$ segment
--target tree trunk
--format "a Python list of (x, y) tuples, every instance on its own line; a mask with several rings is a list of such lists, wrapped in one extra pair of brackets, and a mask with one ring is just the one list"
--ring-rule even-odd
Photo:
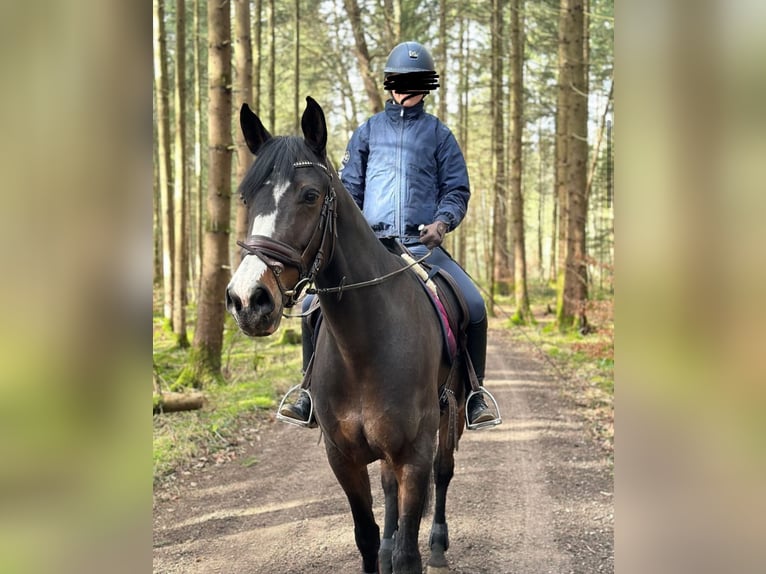
[(560, 32), (560, 39), (563, 46), (563, 59), (560, 63), (560, 74), (564, 77), (563, 88), (568, 110), (565, 124), (566, 160), (562, 183), (567, 201), (565, 270), (557, 313), (557, 322), (559, 329), (566, 330), (577, 325), (583, 328), (588, 324), (585, 315), (585, 303), (587, 299), (586, 233), (587, 211), (586, 185), (587, 171), (587, 90), (583, 48), (584, 32), (584, 13), (583, 0), (562, 0), (562, 24)]
[(154, 65), (154, 80), (156, 101), (159, 175), (162, 243), (163, 316), (168, 320), (172, 320), (173, 268), (172, 262), (174, 249), (173, 200), (171, 192), (172, 179), (170, 173), (171, 160), (169, 105), (166, 42), (163, 0), (153, 0)]
[(436, 55), (436, 63), (437, 69), (440, 73), (440, 86), (438, 92), (438, 116), (443, 122), (447, 122), (447, 77), (448, 79), (447, 66), (447, 0), (439, 0), (439, 34), (438, 49)]
[[(234, 55), (236, 72), (235, 101), (234, 109), (239, 110), (243, 103), (252, 103), (252, 55), (250, 31), (250, 21), (249, 0), (235, 0), (235, 32)], [(237, 166), (235, 176), (235, 180), (237, 184), (243, 180), (253, 160), (252, 154), (247, 147), (240, 129), (236, 129)], [(247, 208), (238, 196), (235, 200), (236, 210), (236, 216), (235, 239), (244, 242), (248, 233), (248, 227)], [(232, 269), (236, 269), (240, 262), (240, 251), (232, 241), (232, 250), (230, 256)]]
[[(469, 108), (468, 103), (469, 93), (468, 86), (470, 55), (470, 50), (469, 43), (465, 41), (467, 33), (465, 23), (465, 17), (460, 16), (460, 42), (459, 51), (461, 60), (459, 67), (459, 84), (462, 88), (462, 92), (459, 98), (458, 118), (458, 140), (466, 161), (469, 161), (468, 119), (469, 115)], [(467, 261), (466, 244), (466, 225), (461, 225), (458, 229), (458, 247), (456, 251), (458, 261), (465, 265)], [(479, 275), (477, 268), (477, 278)]]
[(231, 183), (232, 143), (231, 127), (232, 107), (231, 82), (231, 35), (230, 4), (229, 0), (208, 0), (208, 66), (209, 88), (208, 114), (209, 169), (207, 201), (207, 219), (205, 228), (204, 253), (197, 321), (189, 366), (182, 374), (178, 384), (183, 385), (190, 383), (199, 388), (211, 380), (218, 380), (221, 376), (221, 357), (225, 309), (223, 300), (226, 285), (230, 277), (229, 255), (228, 251)]
[(300, 122), (301, 118), (300, 109), (301, 98), (300, 89), (300, 0), (295, 0), (294, 5), (294, 62), (293, 66), (294, 76), (294, 105), (293, 109), (294, 127), (294, 134), (300, 133)]
[(364, 33), (360, 9), (357, 0), (344, 0), (344, 2), (352, 29), (355, 41), (355, 52), (361, 77), (368, 97), (371, 115), (377, 113), (383, 110), (383, 104), (378, 87), (379, 83), (373, 76), (370, 65), (370, 57)]
[[(201, 41), (200, 28), (200, 9), (199, 0), (194, 0), (193, 21), (194, 39), (193, 44), (194, 96), (194, 180), (192, 188), (190, 214), (193, 213), (192, 234), (190, 259), (192, 260), (190, 277), (192, 278), (189, 284), (193, 293), (196, 293), (201, 272), (202, 252), (202, 188), (203, 184), (202, 163), (202, 110), (201, 73), (202, 62), (200, 56), (200, 45)], [(193, 298), (196, 302), (197, 295)]]
[(253, 83), (252, 108), (255, 113), (260, 115), (261, 89), (261, 74), (262, 52), (262, 0), (255, 0), (254, 16), (253, 21), (253, 29), (252, 54), (253, 62), (252, 79)]
[(511, 0), (510, 40), (511, 74), (511, 111), (510, 157), (511, 157), (510, 181), (512, 232), (515, 271), (514, 276), (514, 285), (516, 309), (514, 316), (515, 322), (526, 323), (531, 319), (527, 281), (524, 224), (524, 205), (522, 193), (522, 138), (524, 125), (523, 120), (523, 65), (524, 53), (523, 20), (521, 16), (522, 4), (521, 0)]
[[(491, 292), (503, 295), (510, 294), (511, 280), (510, 252), (508, 236), (507, 189), (505, 161), (503, 102), (503, 67), (502, 63), (503, 45), (503, 12), (504, 0), (492, 0), (492, 48), (491, 52), (492, 64), (491, 94), (493, 181), (494, 179), (493, 237), (491, 262), (493, 267)], [(490, 301), (490, 313), (494, 315), (494, 305)]]
[(275, 0), (269, 0), (269, 19), (268, 23), (269, 33), (269, 56), (268, 87), (269, 97), (268, 102), (269, 130), (272, 135), (276, 130), (276, 108), (276, 15)]
[(175, 110), (174, 181), (174, 220), (173, 295), (173, 330), (176, 342), (179, 347), (188, 347), (186, 327), (186, 314), (187, 254), (188, 250), (187, 215), (186, 139), (186, 115), (184, 107), (186, 101), (185, 24), (185, 0), (176, 0), (176, 42), (174, 106)]

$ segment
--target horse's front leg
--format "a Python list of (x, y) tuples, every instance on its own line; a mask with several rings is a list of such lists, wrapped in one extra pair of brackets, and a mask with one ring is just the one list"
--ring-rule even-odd
[(395, 468), (398, 481), (399, 525), (394, 541), (393, 562), (393, 573), (398, 574), (422, 574), (422, 560), (418, 547), (418, 535), (423, 512), (428, 498), (433, 446), (426, 451), (421, 451), (418, 460), (403, 464)]
[(356, 543), (362, 557), (364, 574), (378, 574), (378, 552), (380, 544), (380, 537), (379, 528), (374, 519), (372, 508), (372, 497), (369, 477), (366, 465), (357, 465), (352, 463), (331, 445), (330, 441), (326, 441), (327, 454), (331, 467), (349, 502), (354, 522), (354, 530)]
[(398, 525), (398, 483), (393, 469), (387, 462), (382, 460), (380, 465), (381, 471), (381, 482), (384, 494), (385, 502), (385, 515), (384, 526), (381, 544), (379, 552), (379, 562), (381, 574), (392, 574), (393, 568), (392, 558), (393, 548), (393, 538), (396, 532)]

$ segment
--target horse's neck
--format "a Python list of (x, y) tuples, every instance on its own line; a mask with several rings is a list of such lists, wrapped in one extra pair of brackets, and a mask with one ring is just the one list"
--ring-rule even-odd
[[(368, 224), (350, 196), (345, 190), (338, 190), (337, 235), (335, 251), (332, 259), (317, 277), (317, 286), (321, 288), (336, 287), (342, 283), (346, 285), (368, 281), (389, 273), (401, 267), (397, 262), (396, 257), (389, 253), (372, 232)], [(322, 305), (325, 313), (331, 321), (333, 312), (343, 315), (345, 321), (349, 315), (362, 315), (361, 311), (380, 302), (375, 299), (387, 297), (387, 289), (362, 288), (344, 291), (339, 302), (337, 294), (330, 294), (322, 298)]]

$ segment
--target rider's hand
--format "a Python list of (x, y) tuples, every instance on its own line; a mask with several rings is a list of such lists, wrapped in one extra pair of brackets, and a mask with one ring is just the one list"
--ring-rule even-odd
[(420, 233), (420, 242), (424, 244), (429, 250), (436, 248), (441, 244), (447, 231), (447, 224), (442, 221), (436, 221), (428, 225), (421, 226)]

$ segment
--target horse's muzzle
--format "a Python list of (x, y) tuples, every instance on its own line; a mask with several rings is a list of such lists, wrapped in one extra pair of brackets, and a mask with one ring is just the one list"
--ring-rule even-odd
[(277, 328), (281, 320), (281, 309), (278, 309), (270, 290), (261, 283), (256, 283), (253, 289), (247, 294), (237, 294), (230, 283), (226, 290), (226, 307), (232, 315), (240, 328), (247, 336), (266, 336), (272, 334)]

